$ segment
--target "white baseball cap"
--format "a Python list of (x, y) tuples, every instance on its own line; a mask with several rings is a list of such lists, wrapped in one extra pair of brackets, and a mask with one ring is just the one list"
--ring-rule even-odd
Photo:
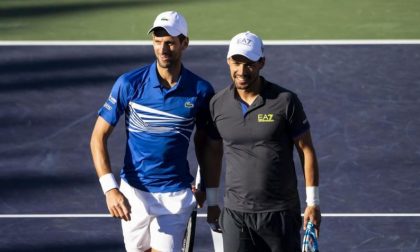
[(163, 28), (172, 36), (177, 36), (181, 34), (185, 35), (183, 36), (188, 36), (188, 30), (187, 23), (185, 19), (180, 13), (173, 11), (167, 11), (158, 15), (155, 20), (153, 26), (149, 31), (148, 33), (152, 32), (155, 28), (159, 27)]
[(227, 58), (229, 58), (234, 55), (241, 55), (255, 62), (259, 60), (262, 57), (264, 57), (263, 50), (263, 43), (261, 39), (256, 35), (248, 31), (246, 32), (240, 33), (233, 37), (230, 43)]

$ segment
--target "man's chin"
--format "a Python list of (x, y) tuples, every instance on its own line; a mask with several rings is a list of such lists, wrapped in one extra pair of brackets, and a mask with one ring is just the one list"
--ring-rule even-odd
[(249, 83), (248, 82), (240, 81), (236, 81), (234, 82), (236, 87), (240, 89), (245, 89), (249, 87)]
[(172, 62), (167, 61), (161, 62), (163, 61), (158, 61), (159, 66), (162, 68), (169, 68), (173, 65)]
[(244, 84), (239, 84), (235, 83), (235, 85), (236, 89), (241, 90), (248, 90), (249, 86), (250, 85)]

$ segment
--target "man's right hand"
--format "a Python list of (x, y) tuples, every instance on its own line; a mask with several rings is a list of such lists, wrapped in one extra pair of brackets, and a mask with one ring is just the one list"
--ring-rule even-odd
[(124, 195), (116, 188), (114, 188), (106, 192), (106, 201), (108, 209), (112, 217), (116, 218), (123, 219), (127, 221), (131, 220), (131, 207)]

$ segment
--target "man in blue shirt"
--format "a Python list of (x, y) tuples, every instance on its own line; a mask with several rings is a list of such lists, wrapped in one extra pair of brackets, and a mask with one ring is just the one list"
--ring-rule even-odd
[[(210, 84), (184, 67), (181, 62), (182, 53), (189, 45), (187, 24), (183, 16), (177, 12), (169, 11), (158, 15), (149, 33), (152, 33), (154, 53), (157, 59), (154, 63), (126, 73), (119, 77), (115, 83), (108, 99), (100, 110), (91, 138), (91, 150), (94, 163), (106, 200), (109, 211), (113, 217), (121, 218), (126, 251), (180, 251), (184, 232), (189, 217), (196, 203), (190, 186), (194, 178), (190, 175), (187, 154), (190, 138), (195, 126), (196, 130), (194, 137), (197, 158), (206, 186), (211, 190), (218, 187), (222, 152), (221, 141), (209, 137), (213, 131), (208, 104), (215, 91)], [(121, 170), (121, 186), (117, 184), (111, 170), (107, 145), (107, 140), (118, 120), (124, 113), (127, 138), (124, 166)], [(216, 223), (220, 210), (216, 202), (208, 202), (208, 222)]]

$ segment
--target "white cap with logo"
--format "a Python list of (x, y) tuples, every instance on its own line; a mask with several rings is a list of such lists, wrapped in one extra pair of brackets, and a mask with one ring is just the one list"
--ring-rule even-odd
[(159, 27), (163, 28), (172, 36), (177, 36), (181, 34), (185, 35), (183, 36), (188, 36), (188, 30), (187, 23), (185, 19), (180, 13), (173, 11), (167, 11), (158, 15), (155, 20), (153, 26), (149, 31), (148, 33), (152, 32), (154, 29)]
[(257, 61), (262, 57), (264, 57), (263, 50), (263, 43), (261, 39), (256, 35), (248, 31), (236, 35), (232, 39), (230, 43), (227, 58), (229, 58), (234, 55), (242, 55), (255, 62)]

